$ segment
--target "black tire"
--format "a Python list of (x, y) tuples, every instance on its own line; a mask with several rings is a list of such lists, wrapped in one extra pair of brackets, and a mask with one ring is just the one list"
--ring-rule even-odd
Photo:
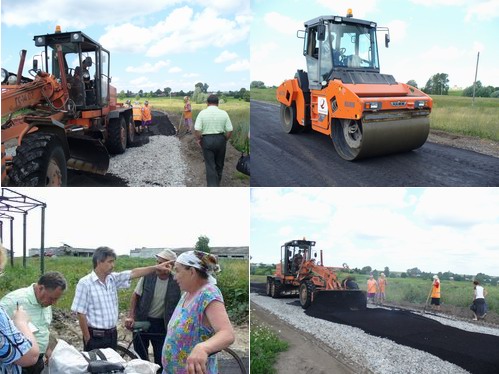
[(134, 123), (133, 118), (130, 118), (127, 128), (127, 146), (129, 147), (134, 143), (135, 139), (135, 127)]
[(133, 350), (129, 348), (124, 344), (126, 343), (118, 342), (117, 346), (115, 350), (125, 361), (129, 361), (135, 359), (140, 359), (139, 355)]
[(270, 291), (271, 291), (271, 295), (269, 295), (273, 298), (277, 298), (281, 297), (282, 285), (280, 281), (274, 280), (272, 283)]
[[(244, 363), (237, 353), (233, 350), (229, 348), (226, 348), (222, 351), (225, 353), (229, 354), (236, 362), (239, 369), (239, 371), (235, 371), (238, 373), (245, 374), (247, 373)], [(234, 373), (233, 369), (232, 367), (230, 373)]]
[(266, 288), (266, 295), (269, 296), (271, 295), (271, 286), (272, 280), (268, 278), (267, 277)]
[(299, 295), (300, 303), (303, 309), (307, 308), (311, 305), (312, 301), (312, 296), (315, 290), (315, 286), (314, 285), (311, 281), (307, 280), (303, 282), (302, 282), (299, 289)]
[(108, 137), (106, 143), (106, 147), (111, 154), (121, 154), (125, 152), (127, 145), (127, 127), (126, 122), (123, 116), (118, 117), (120, 118), (114, 118), (109, 120), (108, 131)]
[(13, 158), (12, 167), (9, 172), (10, 184), (15, 186), (32, 187), (63, 186), (67, 186), (67, 169), (65, 153), (63, 147), (62, 142), (56, 134), (47, 133), (39, 131), (25, 136), (22, 141), (21, 145), (16, 149), (16, 154)]
[(300, 132), (302, 130), (302, 126), (297, 122), (296, 110), (296, 106), (294, 102), (290, 105), (292, 106), (287, 106), (281, 103), (280, 110), (280, 118), (281, 124), (285, 132), (292, 134)]
[(356, 159), (360, 152), (362, 147), (363, 133), (361, 121), (358, 121), (346, 119), (340, 119), (340, 120), (332, 122), (332, 130), (331, 135), (334, 147), (341, 158), (350, 161)]

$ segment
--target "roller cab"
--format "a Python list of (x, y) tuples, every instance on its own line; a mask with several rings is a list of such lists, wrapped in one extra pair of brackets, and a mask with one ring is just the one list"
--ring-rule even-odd
[(299, 69), (294, 78), (286, 81), (278, 87), (276, 94), (281, 106), (280, 113), (283, 129), (289, 133), (296, 133), (310, 129), (331, 136), (335, 149), (343, 159), (352, 160), (392, 153), (408, 151), (421, 147), (426, 141), (429, 131), (429, 117), (432, 106), (432, 99), (421, 91), (413, 87), (397, 82), (393, 76), (380, 73), (376, 30), (386, 31), (385, 46), (389, 43), (389, 31), (385, 28), (378, 28), (376, 23), (352, 18), (350, 12), (348, 17), (334, 16), (324, 16), (305, 22), (305, 30), (299, 36), (304, 39), (303, 53), (306, 59), (308, 72)]

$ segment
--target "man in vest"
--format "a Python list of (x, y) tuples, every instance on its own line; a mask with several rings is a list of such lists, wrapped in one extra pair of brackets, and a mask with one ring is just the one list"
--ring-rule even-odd
[(377, 283), (375, 279), (374, 278), (372, 273), (370, 273), (370, 277), (367, 282), (367, 301), (373, 303), (374, 303), (376, 294), (377, 292)]
[(433, 278), (432, 288), (431, 297), (431, 304), (433, 309), (440, 310), (440, 304), (441, 292), (440, 281), (438, 277), (438, 275), (434, 275)]
[[(150, 325), (146, 332), (142, 330), (140, 334), (134, 334), (134, 348), (138, 355), (144, 360), (149, 360), (148, 353), (149, 343), (152, 344), (154, 355), (154, 362), (162, 367), (161, 361), (162, 347), (165, 339), (168, 323), (179, 300), (181, 293), (178, 284), (169, 270), (161, 270), (141, 278), (137, 284), (131, 299), (129, 315), (125, 322), (125, 326), (129, 329), (145, 324), (142, 322), (149, 322)], [(168, 248), (156, 255), (158, 264), (176, 260), (176, 254)]]
[(147, 100), (144, 102), (144, 106), (141, 108), (142, 114), (142, 130), (149, 132), (149, 127), (152, 123), (152, 117), (151, 110), (148, 104), (149, 104)]

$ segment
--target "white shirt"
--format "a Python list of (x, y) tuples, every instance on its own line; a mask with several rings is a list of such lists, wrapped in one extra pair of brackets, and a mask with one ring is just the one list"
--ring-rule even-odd
[(79, 280), (77, 285), (73, 302), (71, 308), (72, 311), (86, 315), (88, 326), (99, 329), (109, 329), (115, 327), (118, 321), (118, 295), (117, 290), (123, 288), (129, 288), (131, 279), (131, 270), (120, 272), (114, 272), (107, 276), (103, 284), (94, 271)]
[(484, 288), (482, 286), (478, 285), (477, 285), (475, 289), (475, 298), (478, 299), (484, 299)]

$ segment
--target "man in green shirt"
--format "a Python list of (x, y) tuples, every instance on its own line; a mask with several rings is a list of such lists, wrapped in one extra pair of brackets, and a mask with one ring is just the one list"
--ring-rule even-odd
[(198, 144), (202, 147), (205, 162), (207, 185), (209, 187), (216, 187), (220, 186), (224, 164), (227, 140), (231, 137), (233, 129), (232, 124), (227, 112), (218, 108), (219, 100), (216, 95), (210, 95), (207, 100), (208, 107), (200, 112), (196, 118), (195, 127), (195, 134)]
[(61, 273), (57, 272), (47, 272), (39, 278), (38, 282), (27, 287), (16, 290), (9, 293), (0, 300), (0, 304), (11, 318), (15, 310), (22, 306), (30, 318), (30, 326), (38, 343), (40, 350), (40, 356), (38, 362), (33, 366), (23, 368), (23, 374), (40, 374), (44, 367), (44, 356), (47, 350), (50, 332), (49, 329), (52, 318), (52, 312), (51, 305), (55, 304), (65, 291), (67, 284), (65, 279)]

